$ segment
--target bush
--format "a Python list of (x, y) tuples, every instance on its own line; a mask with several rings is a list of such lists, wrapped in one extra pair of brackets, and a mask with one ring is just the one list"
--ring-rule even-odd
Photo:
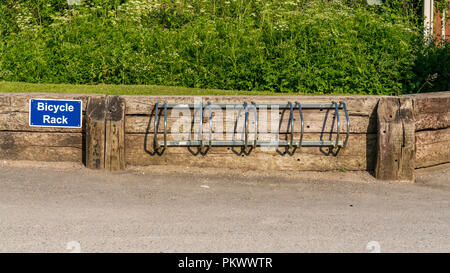
[(448, 80), (448, 45), (425, 47), (415, 17), (403, 15), (393, 4), (381, 8), (368, 7), (364, 1), (284, 0), (280, 1), (260, 0), (203, 0), (178, 1), (172, 0), (91, 0), (78, 7), (67, 7), (63, 1), (16, 1), (8, 0), (0, 5), (0, 80), (51, 83), (77, 83), (150, 84), (223, 89), (266, 90), (277, 92), (373, 94), (397, 94), (446, 89)]

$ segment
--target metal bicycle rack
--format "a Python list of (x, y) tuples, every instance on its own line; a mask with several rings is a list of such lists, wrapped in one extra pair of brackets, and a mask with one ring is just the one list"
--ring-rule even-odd
[[(242, 104), (216, 103), (213, 105), (222, 109), (232, 106), (239, 109), (239, 111), (244, 110), (244, 123), (241, 141), (236, 139), (237, 129), (240, 113), (237, 116), (231, 141), (219, 140), (212, 140), (212, 134), (213, 113), (211, 102), (195, 104), (162, 103), (156, 102), (154, 109), (153, 151), (160, 155), (169, 147), (186, 147), (190, 148), (195, 147), (198, 149), (198, 153), (205, 154), (213, 147), (240, 147), (243, 154), (249, 155), (251, 151), (257, 147), (266, 146), (270, 146), (285, 147), (288, 154), (292, 155), (295, 151), (301, 147), (316, 147), (345, 148), (349, 139), (350, 127), (350, 123), (349, 116), (345, 102), (341, 101), (340, 102), (322, 103), (309, 103), (289, 102), (286, 104), (257, 104), (252, 101), (249, 105), (246, 101)], [(195, 109), (199, 108), (199, 130), (197, 134), (198, 140), (191, 140), (193, 125), (189, 134), (189, 139), (185, 141), (167, 141), (167, 110), (176, 107)], [(275, 145), (273, 141), (264, 141), (258, 140), (258, 116), (257, 109), (262, 108), (275, 107), (279, 109), (289, 110), (289, 120), (286, 133), (289, 139), (285, 140), (277, 140)], [(304, 126), (303, 109), (329, 109), (334, 110), (334, 118), (336, 122), (336, 136), (334, 140), (303, 140), (304, 132)], [(203, 140), (203, 117), (206, 108), (208, 108), (209, 118), (209, 133), (208, 140)], [(340, 139), (341, 134), (339, 109), (343, 109), (345, 114), (347, 128), (344, 141)], [(298, 139), (294, 139), (294, 109), (298, 109), (300, 120), (300, 135)], [(249, 141), (249, 119), (250, 111), (254, 114), (254, 140)], [(164, 123), (163, 140), (158, 140), (159, 117), (162, 110), (164, 118)], [(280, 124), (276, 133), (280, 135), (281, 119)], [(195, 110), (192, 118), (195, 119)], [(335, 128), (333, 123), (332, 130)]]

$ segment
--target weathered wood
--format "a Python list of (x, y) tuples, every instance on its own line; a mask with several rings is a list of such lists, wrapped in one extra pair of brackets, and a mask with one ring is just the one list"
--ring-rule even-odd
[(78, 100), (82, 100), (83, 107), (83, 111), (85, 111), (87, 104), (89, 98), (103, 97), (103, 95), (77, 94), (50, 93), (0, 93), (0, 113), (5, 113), (18, 112), (29, 113), (29, 100), (33, 98), (58, 99)]
[[(327, 114), (317, 110), (304, 110), (304, 132), (325, 132), (336, 131), (336, 124), (334, 121), (334, 111)], [(138, 115), (126, 115), (125, 133), (142, 133), (154, 131), (154, 115), (150, 116)], [(364, 116), (350, 116), (350, 133), (376, 133), (376, 116), (372, 117)], [(231, 118), (226, 117), (225, 110), (221, 119), (217, 118), (213, 118), (213, 128), (220, 128), (221, 125), (224, 132), (227, 127), (233, 129), (236, 121), (235, 117)], [(281, 120), (281, 132), (286, 131), (289, 121), (289, 111), (286, 111)], [(294, 132), (301, 132), (300, 120), (298, 111), (294, 111)], [(176, 116), (172, 116), (172, 111), (168, 111), (168, 117), (167, 122), (168, 130), (171, 130), (172, 126), (179, 118)], [(265, 126), (269, 131), (271, 127), (270, 113), (268, 111), (267, 116), (267, 122), (263, 124), (260, 117), (258, 125), (260, 131)], [(340, 110), (341, 132), (346, 132), (347, 128), (345, 114)], [(249, 128), (253, 128), (254, 124), (253, 112), (249, 117)], [(209, 128), (209, 118), (204, 116), (203, 123), (204, 128)], [(158, 131), (164, 132), (163, 119), (161, 115), (160, 124)], [(242, 127), (244, 119), (241, 115), (238, 125)], [(274, 121), (277, 129), (279, 125), (280, 120)], [(205, 116), (209, 115), (208, 111), (205, 111)], [(192, 115), (189, 120), (192, 122)], [(195, 120), (198, 121), (198, 115)]]
[[(359, 155), (370, 149), (376, 150), (376, 134), (350, 134), (348, 142), (353, 144), (348, 146), (344, 149), (340, 149), (338, 155)], [(153, 147), (154, 134), (125, 134), (126, 142), (129, 139), (134, 139), (139, 142), (146, 140), (145, 141), (145, 146), (141, 144), (141, 148), (151, 151)], [(305, 141), (323, 141), (336, 140), (336, 134), (305, 133), (303, 139)], [(167, 134), (167, 140), (170, 141), (175, 140), (188, 141), (188, 135), (184, 134)], [(302, 147), (300, 150), (306, 149), (305, 152), (319, 154), (324, 154), (324, 151), (328, 151), (328, 147), (316, 148), (312, 148)], [(271, 134), (262, 134), (258, 136), (258, 140), (263, 141), (276, 141), (276, 134)], [(229, 153), (229, 149), (222, 147), (215, 147), (211, 149), (211, 153)], [(213, 140), (219, 139), (222, 140), (232, 141), (232, 135), (221, 135), (217, 136), (213, 134)], [(166, 153), (178, 153), (174, 151), (188, 152), (187, 148), (185, 147), (180, 150), (176, 150), (175, 147), (171, 147), (166, 150)], [(280, 134), (278, 140), (290, 140), (290, 134)], [(251, 144), (255, 137), (250, 133), (248, 136), (249, 147)], [(294, 141), (298, 141), (300, 133), (293, 133)], [(164, 135), (159, 133), (156, 140), (163, 141)], [(234, 140), (242, 140), (242, 134), (237, 134)], [(204, 134), (202, 139), (206, 140), (210, 137), (206, 134)], [(344, 135), (340, 135), (340, 141), (343, 141), (345, 137)], [(375, 146), (371, 147), (366, 146), (370, 144)], [(271, 150), (266, 147), (264, 150)], [(197, 140), (196, 136), (192, 138)], [(284, 149), (282, 146), (280, 149)]]
[[(153, 151), (152, 142), (152, 135), (147, 136), (143, 134), (125, 134), (125, 153), (127, 165), (163, 165), (167, 164), (172, 165), (210, 167), (220, 167), (250, 169), (259, 170), (271, 170), (275, 169), (286, 170), (313, 170), (322, 171), (338, 169), (359, 170), (373, 170), (375, 165), (376, 145), (376, 135), (351, 134), (349, 141), (350, 145), (345, 149), (341, 150), (336, 156), (329, 154), (329, 148), (309, 147), (311, 148), (303, 147), (292, 156), (286, 155), (282, 156), (274, 150), (264, 149), (260, 147), (256, 148), (249, 156), (239, 156), (233, 153), (232, 148), (228, 147), (213, 147), (205, 156), (199, 155), (193, 155), (187, 148), (175, 147), (168, 148), (161, 156), (149, 154)], [(321, 134), (305, 134), (305, 140), (312, 139), (319, 139)], [(235, 149), (239, 152), (239, 147)], [(284, 147), (279, 149), (283, 151)], [(162, 140), (161, 135), (159, 140)]]
[(4, 93), (2, 94), (0, 94), (0, 113), (10, 113), (11, 111), (11, 94), (4, 95), (6, 94)]
[(415, 131), (412, 104), (412, 99), (408, 98), (382, 98), (379, 102), (377, 111), (378, 121), (377, 163), (376, 164), (375, 175), (377, 179), (386, 180), (401, 180), (410, 181), (414, 180), (414, 147), (415, 139), (414, 135)]
[(417, 168), (427, 167), (431, 166), (450, 162), (450, 127), (445, 129), (416, 132), (416, 144), (415, 163)]
[(35, 127), (29, 126), (29, 113), (19, 112), (10, 112), (8, 113), (0, 113), (0, 131), (10, 131), (33, 132), (51, 132), (80, 133), (84, 131), (84, 122), (82, 125), (83, 128), (63, 128), (39, 127)]
[[(379, 100), (383, 96), (204, 96), (202, 97), (204, 104), (208, 101), (215, 103), (242, 103), (245, 101), (249, 103), (251, 102), (260, 103), (286, 103), (289, 101), (293, 102), (297, 101), (301, 103), (315, 103), (313, 102), (328, 103), (334, 101), (338, 102), (342, 101), (346, 102), (349, 114), (354, 115), (363, 115), (368, 116), (372, 115), (373, 111)], [(120, 97), (125, 99), (127, 107), (126, 110), (126, 115), (143, 114), (149, 114), (153, 111), (154, 106), (157, 101), (161, 102), (166, 101), (172, 103), (194, 103), (195, 96), (137, 96), (125, 95)]]
[(417, 94), (399, 96), (402, 98), (411, 98), (413, 101), (413, 105), (415, 124), (416, 131), (420, 131), (428, 129), (441, 129), (450, 127), (450, 91), (440, 92)]
[(365, 170), (371, 167), (366, 167), (366, 159), (362, 156), (348, 157), (344, 160), (322, 155), (309, 155), (301, 154), (288, 158), (277, 155), (264, 153), (254, 153), (253, 155), (238, 158), (234, 154), (212, 155), (203, 156), (192, 159), (192, 155), (181, 154), (174, 157), (169, 157), (169, 155), (164, 155), (160, 157), (155, 157), (147, 158), (142, 161), (138, 161), (127, 153), (127, 163), (131, 165), (171, 165), (189, 167), (200, 167), (225, 168), (247, 170), (255, 170), (268, 171), (272, 170), (301, 171), (322, 171), (345, 170)]
[[(449, 128), (450, 126), (450, 111), (446, 112), (440, 113), (417, 113), (415, 114), (416, 126), (416, 130), (419, 131), (430, 129), (438, 129)], [(450, 110), (450, 104), (448, 107), (449, 107)]]
[(105, 143), (105, 169), (113, 171), (125, 169), (125, 152), (124, 148), (125, 120), (125, 101), (118, 96), (108, 96), (106, 100), (106, 129), (105, 136), (106, 134)]
[(44, 93), (19, 94), (15, 93), (13, 94), (9, 93), (0, 93), (0, 131), (11, 131), (34, 132), (84, 132), (84, 123), (82, 128), (71, 128), (29, 127), (29, 100), (33, 98), (57, 99), (78, 100), (82, 100), (83, 104), (83, 112), (84, 112), (89, 98), (102, 97), (101, 95), (60, 94)]
[(82, 158), (82, 133), (50, 133), (30, 132), (26, 133), (20, 132), (0, 132), (0, 158), (4, 159), (17, 160), (51, 161), (52, 162), (62, 161), (81, 162)]
[(428, 93), (409, 95), (400, 97), (405, 98), (409, 98), (413, 99), (414, 108), (414, 112), (423, 113), (437, 113), (448, 112), (450, 101), (450, 91), (445, 91), (447, 92), (442, 92)]
[[(363, 139), (371, 138), (377, 134), (350, 134), (348, 142), (353, 144), (348, 146), (344, 149), (341, 149), (338, 153), (359, 154), (365, 143)], [(303, 137), (303, 141), (323, 141), (336, 140), (336, 133), (305, 133)], [(167, 134), (167, 141), (187, 141), (189, 138), (189, 134), (181, 133), (171, 133)], [(154, 133), (150, 133), (148, 134), (125, 134), (125, 138), (137, 136), (139, 136), (145, 139), (148, 147), (153, 147)], [(258, 135), (258, 141), (276, 141), (277, 135), (276, 133), (262, 133)], [(212, 133), (212, 140), (220, 140), (233, 141), (233, 134), (216, 134)], [(278, 140), (289, 140), (292, 135), (281, 132), (278, 136)], [(254, 139), (254, 135), (251, 130), (248, 135), (248, 139), (249, 147)], [(243, 133), (239, 133), (234, 135), (234, 139), (239, 141), (243, 140)], [(158, 141), (164, 141), (164, 133), (158, 133), (157, 138)], [(294, 141), (298, 141), (300, 138), (300, 133), (294, 133), (293, 136)], [(202, 137), (204, 141), (209, 139), (209, 133), (204, 133)], [(191, 140), (197, 140), (198, 134), (191, 134)], [(345, 141), (345, 134), (340, 134), (339, 141)], [(167, 150), (171, 151), (172, 147)]]
[[(309, 148), (303, 147), (292, 156), (282, 156), (274, 151), (258, 148), (249, 156), (239, 157), (232, 152), (232, 148), (213, 147), (206, 156), (195, 156), (190, 153), (187, 148), (168, 148), (162, 156), (151, 155), (154, 128), (153, 121), (150, 117), (156, 102), (187, 103), (195, 102), (193, 97), (122, 96), (126, 101), (127, 107), (126, 112), (125, 133), (126, 160), (128, 165), (177, 164), (188, 166), (201, 166), (239, 168), (266, 170), (270, 169), (301, 170), (330, 170), (342, 168), (353, 170), (374, 169), (376, 142), (376, 135), (369, 134), (376, 131), (376, 117), (374, 110), (380, 97), (344, 96), (328, 96), (318, 97), (296, 96), (260, 97), (252, 96), (219, 96), (203, 97), (204, 102), (208, 101), (220, 103), (243, 103), (243, 101), (261, 103), (282, 103), (299, 101), (304, 103), (342, 101), (347, 103), (351, 121), (350, 132), (358, 134), (351, 134), (348, 147), (340, 151), (337, 156), (330, 156), (327, 148)], [(319, 140), (323, 131), (322, 140), (329, 140), (334, 111), (330, 110), (325, 122), (326, 111), (304, 109), (305, 131), (304, 140)], [(298, 111), (294, 111), (294, 118), (296, 122), (295, 133), (296, 140), (300, 133)], [(285, 111), (282, 121), (281, 132), (285, 131), (289, 117), (289, 111)], [(168, 132), (172, 133), (171, 126), (177, 118), (171, 118), (171, 110), (168, 110)], [(341, 132), (346, 132), (345, 114), (340, 111), (341, 119)], [(234, 125), (234, 119), (225, 119), (223, 123), (223, 130), (228, 125)], [(164, 122), (161, 116), (159, 131), (159, 140), (163, 139), (162, 135)], [(251, 132), (253, 132), (253, 116), (249, 116), (250, 121), (249, 126)], [(204, 115), (204, 128), (208, 127), (208, 117)], [(169, 141), (178, 135), (168, 134)], [(260, 139), (266, 139), (267, 134), (262, 134)], [(281, 134), (280, 139), (285, 139), (285, 134)], [(207, 139), (206, 133), (203, 139)], [(346, 136), (341, 134), (342, 139)]]
[[(231, 149), (214, 147), (206, 156), (194, 156), (188, 152), (187, 148), (169, 148), (163, 156), (150, 156), (144, 147), (144, 141), (150, 137), (147, 131), (149, 115), (156, 101), (162, 101), (186, 103), (194, 102), (194, 97), (185, 96), (175, 97), (140, 96), (122, 96), (118, 98), (95, 95), (47, 94), (2, 94), (0, 98), (0, 122), (0, 130), (25, 132), (34, 131), (59, 132), (59, 128), (55, 129), (27, 128), (29, 98), (81, 99), (86, 110), (85, 129), (72, 129), (61, 131), (79, 134), (85, 132), (85, 165), (91, 168), (122, 169), (125, 163), (142, 165), (153, 164), (177, 164), (197, 166), (215, 166), (220, 167), (264, 169), (327, 170), (343, 168), (351, 170), (374, 169), (376, 141), (375, 135), (369, 133), (375, 132), (376, 124), (374, 117), (374, 110), (380, 97), (354, 96), (325, 96), (321, 97), (301, 96), (275, 96), (269, 97), (243, 96), (204, 96), (203, 101), (223, 103), (241, 103), (245, 101), (258, 103), (315, 102), (345, 101), (348, 107), (351, 121), (351, 135), (348, 148), (340, 151), (337, 156), (327, 155), (328, 148), (303, 148), (292, 156), (282, 156), (273, 151), (265, 151), (258, 147), (250, 156), (238, 157), (232, 153)], [(324, 127), (324, 112), (305, 110), (305, 140), (320, 139), (320, 132), (324, 132), (323, 139), (328, 140), (328, 133), (331, 129), (332, 114), (330, 114)], [(285, 131), (289, 114), (286, 110), (283, 120), (281, 131)], [(345, 115), (341, 111), (342, 133), (346, 130)], [(77, 149), (81, 153), (80, 149), (71, 147), (50, 147), (49, 152), (53, 149)], [(295, 126), (295, 137), (298, 138), (299, 126)], [(117, 106), (118, 111), (108, 111), (113, 105)], [(228, 119), (223, 127), (234, 122)], [(169, 118), (168, 123), (172, 123), (173, 119)], [(117, 120), (114, 113), (119, 113)], [(14, 120), (15, 125), (7, 120)], [(294, 118), (298, 123), (298, 116)], [(160, 133), (164, 127), (160, 126)], [(346, 136), (342, 134), (342, 139)]]
[(414, 107), (414, 116), (416, 124), (416, 130), (435, 129), (447, 128), (450, 127), (450, 92), (444, 92), (438, 96), (434, 96), (430, 95), (429, 97), (414, 97), (413, 101)]
[(89, 98), (86, 109), (85, 126), (86, 145), (85, 148), (86, 152), (86, 157), (85, 161), (86, 167), (93, 169), (105, 169), (105, 143), (106, 125), (105, 121), (106, 109), (106, 97), (95, 97), (93, 98)]

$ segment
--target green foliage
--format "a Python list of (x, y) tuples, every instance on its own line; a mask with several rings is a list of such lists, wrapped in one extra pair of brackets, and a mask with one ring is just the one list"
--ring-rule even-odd
[(387, 1), (380, 7), (366, 5), (365, 1), (287, 0), (111, 0), (86, 0), (82, 6), (70, 7), (62, 0), (37, 0), (21, 1), (5, 0), (0, 3), (0, 80), (51, 83), (95, 84), (100, 83), (123, 84), (151, 84), (205, 88), (321, 94), (332, 93), (367, 94), (394, 94), (443, 90), (447, 88), (449, 60), (448, 45), (424, 47), (419, 12), (421, 6), (405, 0)]
[(106, 84), (97, 84), (93, 85), (87, 84), (59, 84), (37, 83), (13, 82), (0, 82), (0, 93), (61, 93), (84, 94), (126, 95), (151, 95), (160, 96), (164, 95), (177, 96), (247, 96), (251, 95), (262, 96), (270, 96), (274, 93), (266, 91), (252, 91), (230, 90), (209, 89), (154, 85), (128, 85)]

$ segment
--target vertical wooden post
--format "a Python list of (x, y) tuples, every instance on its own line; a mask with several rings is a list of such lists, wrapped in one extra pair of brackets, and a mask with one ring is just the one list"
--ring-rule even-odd
[(105, 153), (105, 169), (113, 171), (117, 170), (121, 170), (125, 169), (124, 135), (125, 127), (125, 101), (118, 96), (108, 96), (106, 100), (106, 110)]
[(377, 160), (375, 172), (376, 178), (382, 180), (414, 181), (414, 164), (415, 142), (415, 129), (413, 113), (412, 99), (410, 98), (386, 97), (388, 98), (381, 98), (378, 104), (377, 114), (378, 126)]
[(99, 97), (89, 98), (87, 106), (85, 122), (86, 134), (86, 167), (93, 169), (120, 170), (125, 169), (124, 135), (125, 125), (125, 103), (123, 99), (118, 96)]
[(105, 117), (106, 97), (89, 97), (86, 109), (85, 122), (85, 135), (86, 139), (85, 143), (86, 167), (93, 169), (104, 169), (105, 159), (104, 153), (105, 149)]

